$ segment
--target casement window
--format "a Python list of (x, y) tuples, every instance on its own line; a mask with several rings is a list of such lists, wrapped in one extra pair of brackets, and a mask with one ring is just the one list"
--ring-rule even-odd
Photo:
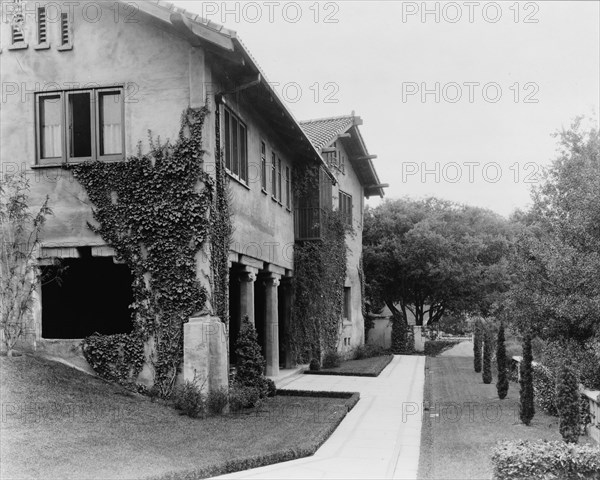
[(352, 196), (344, 192), (339, 191), (339, 210), (343, 217), (344, 221), (347, 225), (352, 225)]
[(291, 197), (290, 170), (289, 166), (286, 166), (285, 169), (285, 204), (287, 208), (287, 209), (291, 209)]
[(271, 159), (271, 178), (272, 194), (272, 198), (276, 200), (278, 198), (277, 195), (277, 158), (275, 152), (272, 152)]
[(345, 174), (345, 169), (346, 157), (340, 147), (339, 149), (336, 141), (331, 146), (331, 151), (325, 154), (327, 163), (331, 168), (335, 168), (339, 171)]
[(37, 161), (38, 165), (51, 165), (65, 163), (77, 163), (89, 160), (116, 161), (124, 159), (124, 115), (123, 90), (119, 87), (97, 89), (64, 91), (36, 94), (36, 117)]
[(267, 185), (267, 169), (266, 162), (267, 164), (266, 153), (266, 145), (264, 141), (261, 141), (261, 188), (264, 193), (266, 193)]
[(232, 112), (228, 109), (224, 107), (224, 135), (225, 165), (229, 174), (243, 183), (247, 184), (248, 175), (247, 138), (247, 130), (245, 124)]
[(278, 195), (277, 198), (280, 203), (282, 199), (282, 163), (280, 158), (278, 156), (277, 161), (277, 191)]

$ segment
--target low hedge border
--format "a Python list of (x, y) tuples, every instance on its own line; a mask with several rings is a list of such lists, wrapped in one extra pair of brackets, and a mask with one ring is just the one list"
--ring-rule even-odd
[(313, 375), (321, 375), (342, 376), (365, 377), (378, 377), (383, 370), (389, 365), (393, 359), (393, 355), (386, 355), (387, 361), (382, 365), (378, 371), (373, 373), (369, 372), (347, 372), (329, 369), (311, 370), (308, 369), (303, 372), (304, 374)]
[(568, 444), (558, 441), (542, 441), (534, 442), (518, 440), (502, 442), (494, 450), (492, 456), (492, 462), (494, 466), (494, 480), (565, 480), (600, 479), (600, 447), (587, 445)]
[(203, 468), (170, 472), (160, 476), (150, 477), (146, 480), (197, 480), (260, 467), (297, 459), (313, 455), (324, 442), (329, 438), (345, 417), (348, 412), (354, 407), (360, 398), (360, 394), (351, 392), (312, 391), (304, 390), (277, 390), (276, 395), (288, 396), (332, 398), (338, 398), (346, 400), (347, 410), (345, 414), (331, 422), (319, 437), (296, 448), (290, 448), (262, 455), (256, 455), (245, 458), (235, 459)]

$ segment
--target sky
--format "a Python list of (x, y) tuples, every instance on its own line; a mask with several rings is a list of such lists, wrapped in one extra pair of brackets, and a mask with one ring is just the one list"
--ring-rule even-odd
[[(600, 99), (600, 1), (489, 2), (485, 1), (430, 2), (394, 1), (267, 1), (235, 2), (175, 0), (176, 4), (236, 31), (274, 87), (298, 120), (347, 115), (353, 111), (364, 120), (360, 129), (370, 153), (378, 156), (374, 163), (382, 183), (387, 183), (386, 198), (433, 196), (491, 209), (507, 217), (515, 208), (527, 208), (530, 188), (539, 182), (539, 174), (556, 155), (556, 139), (550, 134), (570, 125), (575, 116), (584, 115), (597, 121)], [(375, 206), (382, 200), (370, 199), (369, 204)]]

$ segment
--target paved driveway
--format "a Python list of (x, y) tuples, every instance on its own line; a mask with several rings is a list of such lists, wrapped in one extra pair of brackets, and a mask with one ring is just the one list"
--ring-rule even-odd
[(425, 356), (396, 356), (377, 378), (315, 375), (299, 375), (283, 381), (278, 388), (324, 391), (360, 392), (361, 399), (332, 435), (313, 456), (305, 458), (222, 476), (216, 478), (239, 479), (243, 478), (294, 479), (298, 478), (313, 479), (363, 479), (374, 478), (417, 479), (421, 430)]

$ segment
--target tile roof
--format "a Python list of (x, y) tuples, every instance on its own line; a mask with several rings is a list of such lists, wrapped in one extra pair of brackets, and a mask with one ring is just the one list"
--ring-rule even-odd
[(183, 8), (175, 6), (174, 4), (168, 1), (160, 0), (145, 0), (158, 6), (167, 11), (181, 14), (191, 21), (202, 25), (214, 31), (232, 38), (237, 37), (236, 32), (227, 28), (222, 25), (212, 21), (213, 20), (208, 20), (195, 13), (189, 11)]
[(313, 144), (318, 149), (326, 147), (339, 135), (347, 131), (355, 122), (355, 116), (351, 115), (349, 116), (344, 116), (319, 119), (303, 121), (299, 122), (302, 128)]

